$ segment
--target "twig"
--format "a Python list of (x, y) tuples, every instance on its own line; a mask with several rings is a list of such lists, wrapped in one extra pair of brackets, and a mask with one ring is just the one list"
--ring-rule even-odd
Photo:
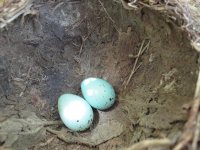
[(22, 0), (22, 3), (19, 3), (21, 6), (13, 10), (14, 9), (8, 9), (8, 11), (6, 13), (7, 15), (3, 17), (6, 17), (5, 22), (0, 22), (0, 29), (6, 27), (8, 23), (9, 24), (10, 23), (17, 18), (22, 14), (30, 10), (32, 6), (32, 0), (27, 0), (23, 2)]
[(125, 85), (125, 89), (126, 87), (129, 83), (133, 75), (133, 71), (134, 72), (139, 58), (144, 45), (145, 40), (143, 40), (138, 53), (136, 59), (132, 70), (130, 75), (129, 76), (129, 77)]
[[(199, 138), (200, 132), (200, 112), (197, 117), (196, 128), (194, 134), (194, 136), (192, 144), (192, 150), (197, 150), (197, 146)], [(196, 97), (200, 96), (200, 72), (199, 70), (198, 80), (197, 81), (195, 93), (195, 97)], [(200, 106), (200, 101), (199, 104)]]
[(139, 4), (151, 9), (161, 11), (165, 10), (165, 6), (163, 5), (154, 5), (156, 6), (146, 4), (140, 1), (138, 2)]
[(173, 150), (182, 150), (192, 139), (194, 135), (194, 130), (196, 122), (198, 112), (199, 108), (200, 101), (200, 97), (196, 97), (198, 98), (195, 98), (194, 103), (191, 109), (190, 116), (186, 124), (185, 125), (184, 130), (181, 137), (180, 138), (179, 142), (175, 147)]
[(150, 139), (142, 141), (133, 145), (126, 149), (127, 150), (140, 150), (152, 147), (159, 147), (168, 146), (172, 145), (172, 141), (166, 138), (162, 139)]
[[(81, 35), (81, 45), (79, 51), (79, 57), (81, 54), (83, 49), (84, 43), (87, 38), (83, 38)], [(88, 37), (88, 36), (87, 35), (87, 37)]]
[(197, 123), (195, 131), (193, 140), (192, 145), (192, 150), (197, 150), (197, 146), (199, 138), (200, 132), (200, 114), (198, 114)]
[(101, 5), (105, 12), (107, 16), (111, 21), (112, 22), (114, 27), (118, 33), (120, 33), (118, 29), (118, 27), (117, 27), (115, 22), (109, 14), (101, 1), (102, 0), (98, 0), (98, 1)]
[(143, 54), (146, 49), (148, 49), (149, 45), (150, 45), (150, 41), (145, 45), (147, 46), (144, 46), (145, 40), (143, 40), (138, 53), (136, 59), (132, 70), (127, 81), (125, 85), (125, 89), (126, 88), (130, 81), (135, 72), (136, 72), (137, 64), (138, 61), (140, 56)]
[[(180, 138), (178, 143), (173, 150), (181, 150), (189, 144), (195, 135), (194, 130), (195, 132), (195, 128), (197, 128), (197, 124), (199, 108), (200, 104), (200, 72), (199, 70), (198, 78), (196, 86), (195, 95), (194, 97), (194, 101), (191, 109), (189, 118), (186, 124), (185, 125), (184, 130)], [(195, 142), (194, 140), (193, 142)]]
[(200, 96), (200, 69), (199, 67), (199, 72), (197, 81), (196, 86), (195, 93), (194, 97), (196, 97)]
[[(133, 73), (133, 76), (135, 74), (142, 64), (141, 62), (136, 68)], [(125, 82), (123, 82), (122, 86), (124, 86)]]
[(124, 8), (128, 10), (133, 10), (137, 9), (137, 6), (134, 6), (133, 3), (130, 7), (129, 2), (128, 4), (125, 0), (121, 0), (121, 2)]

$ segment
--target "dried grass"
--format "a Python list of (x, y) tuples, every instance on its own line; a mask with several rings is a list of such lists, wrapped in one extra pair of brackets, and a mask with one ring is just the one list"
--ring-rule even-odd
[(21, 15), (25, 13), (30, 10), (30, 9), (32, 5), (32, 0), (1, 0), (0, 3), (0, 29), (5, 27)]
[(200, 51), (200, 1), (198, 0), (166, 0), (166, 9), (173, 10), (176, 14), (180, 15), (178, 16), (184, 20), (184, 23), (182, 27), (188, 32), (190, 37), (192, 46), (198, 51)]
[(134, 0), (127, 2), (127, 0), (121, 0), (122, 4), (123, 4), (124, 8), (129, 9), (127, 10), (136, 9), (142, 7), (147, 7), (158, 11), (169, 12), (173, 12), (175, 20), (178, 15), (179, 18), (177, 19), (183, 19), (183, 21), (182, 28), (188, 32), (191, 42), (191, 44), (196, 50), (200, 52), (200, 1), (198, 0)]

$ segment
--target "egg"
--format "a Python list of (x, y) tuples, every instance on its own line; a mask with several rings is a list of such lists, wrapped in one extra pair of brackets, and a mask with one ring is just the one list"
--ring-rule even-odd
[(115, 92), (111, 84), (109, 83), (105, 80), (98, 78), (91, 77), (82, 81), (81, 85), (81, 89), (84, 99), (93, 107), (100, 110), (104, 110), (110, 108), (114, 103), (116, 99), (116, 97)]
[(58, 100), (58, 108), (59, 114), (61, 119), (65, 125), (67, 127), (73, 131), (83, 131), (90, 127), (93, 121), (93, 112), (92, 107), (88, 104), (89, 103), (79, 96), (72, 94), (64, 94), (60, 96)]

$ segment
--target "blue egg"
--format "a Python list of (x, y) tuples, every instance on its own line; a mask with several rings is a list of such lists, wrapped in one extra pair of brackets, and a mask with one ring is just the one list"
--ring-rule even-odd
[(111, 84), (110, 84), (105, 80), (99, 78), (95, 78), (91, 77), (92, 78), (88, 78), (82, 81), (81, 85), (81, 89), (83, 96), (88, 103), (93, 107), (100, 110), (104, 110), (110, 108), (114, 103), (116, 99), (115, 91), (114, 90)]
[(58, 100), (58, 109), (60, 117), (64, 124), (70, 129), (74, 131), (83, 131), (90, 127), (93, 121), (93, 111), (90, 105), (82, 98), (76, 95), (70, 94), (64, 94), (60, 96)]

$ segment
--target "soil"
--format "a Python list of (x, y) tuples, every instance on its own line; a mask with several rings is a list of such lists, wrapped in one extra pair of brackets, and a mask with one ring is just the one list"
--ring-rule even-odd
[[(158, 137), (168, 137), (175, 140), (180, 133), (187, 118), (187, 114), (183, 108), (192, 102), (197, 76), (198, 55), (191, 47), (186, 33), (182, 31), (175, 21), (171, 21), (167, 13), (161, 13), (145, 8), (134, 11), (125, 10), (121, 4), (117, 1), (110, 1), (102, 0), (105, 10), (98, 1), (81, 0), (71, 1), (42, 1), (38, 0), (34, 2), (34, 8), (38, 13), (40, 17), (27, 15), (24, 22), (19, 18), (5, 30), (0, 33), (0, 94), (1, 98), (0, 105), (0, 123), (3, 124), (7, 120), (28, 118), (21, 113), (30, 114), (35, 113), (40, 120), (60, 120), (57, 110), (57, 100), (60, 95), (64, 93), (73, 93), (81, 96), (80, 88), (80, 84), (82, 80), (88, 77), (99, 77), (108, 80), (115, 88), (117, 95), (117, 102), (112, 108), (106, 111), (95, 111), (96, 117), (93, 126), (85, 132), (81, 133), (74, 133), (67, 136), (85, 137), (92, 142), (96, 141), (96, 149), (110, 150), (124, 147), (144, 139)], [(16, 140), (20, 143), (7, 145), (8, 148), (21, 149), (91, 149), (77, 142), (74, 144), (64, 142), (56, 138), (53, 134), (46, 132), (46, 134), (39, 134), (43, 140), (39, 142), (37, 137), (31, 144), (25, 140)], [(150, 40), (150, 47), (139, 57), (137, 65), (141, 63), (141, 65), (135, 73), (126, 87), (124, 86), (131, 72), (142, 42), (145, 38), (146, 43)], [(10, 140), (9, 137), (3, 139), (0, 137), (0, 144), (3, 145)], [(67, 129), (62, 125), (58, 125), (53, 129), (58, 130), (62, 128)], [(18, 124), (12, 123), (11, 128), (18, 128)], [(0, 131), (6, 131), (8, 135), (10, 131), (0, 127)], [(50, 139), (53, 139), (48, 144), (41, 145)], [(106, 122), (114, 126), (110, 129)], [(16, 134), (20, 134), (21, 130), (16, 130)], [(101, 137), (99, 133), (105, 133)]]

